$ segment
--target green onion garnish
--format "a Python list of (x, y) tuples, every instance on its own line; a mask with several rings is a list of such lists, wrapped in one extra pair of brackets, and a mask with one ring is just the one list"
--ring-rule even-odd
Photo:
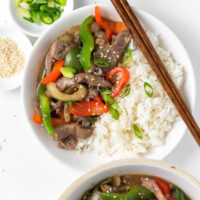
[(67, 102), (69, 107), (76, 112), (78, 112), (73, 108), (72, 103), (73, 102), (69, 101)]
[(79, 105), (77, 106), (83, 107), (83, 105), (81, 105), (81, 104), (77, 102), (73, 102), (73, 103)]
[[(144, 88), (145, 92), (148, 97), (152, 97), (153, 95), (153, 89), (151, 85), (149, 83), (145, 82), (144, 83)], [(151, 92), (148, 91), (151, 90)]]
[(118, 110), (112, 107), (111, 108), (110, 112), (113, 118), (117, 120), (119, 119), (119, 114)]
[(109, 96), (109, 94), (112, 94), (112, 91), (108, 90), (104, 91), (102, 91), (101, 94), (106, 104), (110, 109), (110, 112), (113, 118), (117, 120), (119, 119), (119, 113), (117, 109), (119, 107), (117, 102), (116, 101), (113, 97)]
[(137, 124), (133, 124), (133, 127), (135, 135), (136, 136), (140, 139), (144, 138), (142, 136), (142, 135), (141, 131)]
[(128, 65), (132, 62), (133, 58), (131, 50), (129, 46), (128, 46), (125, 51), (123, 59), (123, 63), (124, 65)]
[[(130, 94), (130, 91), (131, 91), (131, 87), (130, 87), (130, 84), (128, 84), (126, 85), (125, 89), (123, 88), (120, 91), (121, 94), (123, 92), (123, 94), (121, 95), (121, 97), (127, 97)], [(125, 90), (125, 91), (124, 90)], [(124, 91), (124, 92), (123, 91)]]

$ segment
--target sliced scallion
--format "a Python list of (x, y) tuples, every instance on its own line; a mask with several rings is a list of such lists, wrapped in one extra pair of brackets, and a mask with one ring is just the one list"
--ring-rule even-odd
[(76, 112), (77, 111), (73, 108), (72, 103), (73, 102), (69, 101), (67, 102), (69, 107)]
[(148, 97), (152, 97), (153, 95), (153, 88), (149, 83), (145, 82), (144, 83), (144, 90), (145, 92)]
[(119, 114), (118, 110), (112, 107), (111, 106), (110, 112), (113, 118), (117, 120), (119, 119)]
[(73, 68), (69, 67), (63, 67), (61, 68), (60, 69), (60, 70), (63, 76), (67, 78), (73, 78), (74, 77), (74, 73), (77, 71)]
[(83, 105), (81, 105), (81, 104), (77, 102), (73, 102), (73, 103), (78, 105), (79, 107), (83, 107)]
[(137, 124), (133, 124), (133, 127), (136, 138), (137, 137), (140, 139), (144, 138), (142, 136), (142, 135), (141, 131), (138, 125)]

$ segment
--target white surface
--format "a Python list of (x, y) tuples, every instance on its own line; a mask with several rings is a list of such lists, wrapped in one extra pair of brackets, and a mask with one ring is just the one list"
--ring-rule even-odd
[[(13, 91), (0, 93), (0, 126), (1, 130), (0, 135), (0, 199), (5, 200), (27, 200), (43, 199), (56, 200), (68, 184), (84, 173), (74, 168), (69, 168), (58, 162), (46, 152), (46, 151), (33, 136), (26, 125), (22, 116), (20, 97), (20, 90), (18, 89)], [(187, 50), (193, 63), (194, 68), (197, 81), (197, 101), (195, 117), (200, 125), (200, 92), (200, 59), (199, 55), (200, 49), (200, 11), (200, 0), (195, 0), (191, 1), (185, 0), (153, 0), (149, 1), (145, 0), (134, 0), (134, 6), (145, 10), (154, 15), (169, 26), (178, 36)], [(200, 180), (200, 150), (188, 132), (179, 146), (163, 161), (165, 161), (185, 170)], [(8, 0), (1, 0), (0, 15), (0, 24), (5, 21), (9, 22), (7, 11), (3, 5)], [(89, 2), (94, 2), (94, 0), (75, 0), (75, 6), (81, 6)], [(105, 2), (108, 0), (99, 0), (99, 2)], [(36, 39), (31, 38), (33, 42)]]
[[(14, 40), (17, 44), (19, 48), (23, 51), (26, 63), (26, 59), (27, 60), (32, 49), (32, 45), (30, 41), (25, 34), (15, 28), (11, 27), (13, 26), (4, 25), (0, 25), (0, 37), (4, 37), (2, 38), (8, 37)], [(21, 86), (24, 69), (22, 69), (22, 71), (18, 74), (12, 77), (8, 78), (0, 78), (0, 91), (6, 91), (18, 88), (20, 86)]]
[(159, 162), (154, 160), (133, 159), (131, 160), (126, 160), (116, 161), (102, 166), (95, 169), (81, 177), (77, 180), (68, 188), (64, 192), (61, 196), (59, 200), (80, 200), (81, 195), (87, 190), (92, 187), (99, 182), (111, 176), (118, 174), (147, 174), (153, 176), (157, 176), (163, 178), (163, 179), (173, 183), (177, 186), (181, 188), (185, 193), (189, 195), (192, 200), (199, 200), (200, 196), (200, 183), (192, 177), (184, 172), (170, 165)]
[[(9, 18), (11, 18), (14, 24), (25, 33), (31, 36), (39, 36), (43, 32), (51, 26), (46, 24), (42, 23), (39, 25), (32, 23), (29, 22), (25, 20), (20, 16), (19, 15), (16, 9), (16, 7), (14, 3), (14, 0), (7, 0), (6, 10), (8, 10)], [(68, 0), (68, 2), (66, 6), (64, 7), (64, 11), (61, 16), (57, 21), (61, 19), (64, 15), (72, 10), (73, 10), (74, 6), (74, 1), (72, 0)]]
[[(83, 20), (94, 13), (94, 6), (92, 5), (74, 11), (52, 26), (38, 39), (33, 48), (30, 58), (27, 62), (24, 73), (25, 73), (24, 79), (22, 85), (23, 106), (26, 118), (34, 135), (38, 138), (42, 146), (44, 146), (50, 154), (57, 158), (68, 166), (75, 167), (82, 171), (98, 166), (100, 164), (104, 164), (107, 160), (90, 153), (86, 153), (78, 154), (74, 151), (67, 151), (63, 149), (58, 149), (55, 142), (50, 139), (43, 127), (33, 123), (32, 118), (33, 113), (32, 104), (35, 98), (35, 88), (38, 72), (38, 68), (44, 55), (54, 40), (64, 31), (65, 27), (69, 27), (73, 25), (81, 24)], [(135, 10), (135, 12), (145, 29), (156, 34), (160, 34), (160, 39), (163, 47), (173, 53), (174, 58), (184, 66), (185, 80), (181, 93), (186, 100), (190, 107), (194, 108), (196, 93), (196, 89), (193, 70), (190, 59), (187, 54), (187, 53), (177, 37), (161, 22), (147, 13), (140, 10)], [(165, 144), (151, 149), (148, 153), (144, 155), (144, 158), (148, 158), (160, 160), (167, 156), (178, 144), (184, 135), (186, 128), (182, 120), (174, 125), (173, 129), (166, 138)], [(113, 7), (107, 5), (105, 6), (101, 6), (101, 12), (103, 16), (111, 19), (120, 20), (120, 18)], [(108, 158), (108, 160), (115, 158)]]

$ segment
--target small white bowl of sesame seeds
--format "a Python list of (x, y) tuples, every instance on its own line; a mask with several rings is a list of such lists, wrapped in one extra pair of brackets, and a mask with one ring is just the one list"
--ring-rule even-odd
[(32, 45), (27, 36), (15, 28), (11, 26), (5, 25), (1, 25), (0, 28), (0, 91), (5, 91), (15, 89), (19, 87), (21, 85), (23, 74), (25, 63), (31, 51), (32, 47)]

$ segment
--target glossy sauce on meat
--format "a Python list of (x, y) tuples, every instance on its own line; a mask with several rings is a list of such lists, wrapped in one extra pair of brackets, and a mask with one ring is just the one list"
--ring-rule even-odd
[(128, 199), (135, 200), (143, 199), (150, 200), (190, 200), (190, 198), (179, 188), (172, 183), (157, 177), (146, 175), (142, 175), (126, 174), (124, 175), (116, 175), (107, 178), (98, 183), (84, 193), (80, 199), (81, 200), (91, 200), (95, 199), (100, 200), (108, 200), (106, 199), (113, 200), (124, 200)]

